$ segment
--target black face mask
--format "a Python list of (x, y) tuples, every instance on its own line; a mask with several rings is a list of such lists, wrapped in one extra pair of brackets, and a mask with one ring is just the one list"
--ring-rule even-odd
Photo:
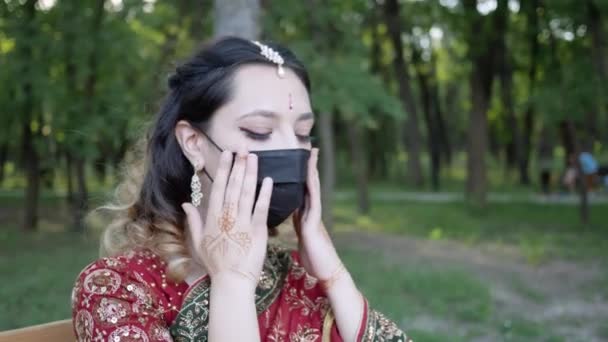
[[(261, 188), (262, 182), (265, 177), (269, 177), (273, 179), (273, 186), (267, 221), (268, 228), (273, 228), (277, 226), (287, 219), (295, 210), (303, 206), (305, 198), (306, 188), (307, 166), (310, 155), (310, 151), (306, 149), (282, 149), (278, 150), (250, 151), (258, 157), (258, 168), (256, 192), (256, 201)], [(218, 150), (223, 151), (220, 147), (207, 136), (207, 137), (215, 146)], [(205, 173), (213, 183), (213, 180), (209, 174), (204, 170)], [(232, 154), (236, 157), (236, 152)]]

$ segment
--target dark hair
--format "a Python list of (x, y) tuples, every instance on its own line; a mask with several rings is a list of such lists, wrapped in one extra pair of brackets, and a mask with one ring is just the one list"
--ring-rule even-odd
[[(225, 37), (203, 46), (191, 57), (176, 68), (175, 72), (168, 79), (169, 90), (163, 102), (147, 139), (147, 163), (143, 181), (137, 201), (130, 210), (131, 219), (144, 221), (154, 234), (162, 232), (155, 228), (169, 224), (179, 229), (163, 232), (174, 235), (183, 232), (184, 215), (181, 204), (190, 200), (190, 182), (194, 169), (183, 154), (174, 134), (175, 125), (181, 120), (186, 120), (194, 126), (204, 130), (208, 121), (216, 110), (230, 100), (232, 93), (232, 81), (236, 70), (243, 64), (261, 64), (276, 65), (261, 55), (259, 46), (248, 40), (235, 37)], [(310, 82), (306, 69), (291, 51), (281, 45), (263, 42), (282, 55), (284, 62), (283, 66), (292, 70), (310, 92)], [(184, 236), (173, 236), (181, 241)]]

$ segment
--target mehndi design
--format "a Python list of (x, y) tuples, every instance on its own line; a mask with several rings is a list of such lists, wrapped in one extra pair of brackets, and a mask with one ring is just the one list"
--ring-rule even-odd
[(248, 232), (233, 232), (236, 221), (233, 205), (227, 204), (218, 220), (220, 232), (216, 237), (213, 237), (208, 235), (203, 238), (203, 247), (209, 255), (213, 250), (218, 249), (222, 256), (226, 256), (230, 249), (230, 246), (236, 244), (239, 248), (240, 253), (243, 255), (247, 255), (251, 247), (252, 241)]

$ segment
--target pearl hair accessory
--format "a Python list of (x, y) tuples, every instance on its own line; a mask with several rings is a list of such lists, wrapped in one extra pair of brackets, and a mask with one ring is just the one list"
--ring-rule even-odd
[(284, 61), (281, 55), (277, 52), (268, 46), (263, 44), (258, 41), (251, 41), (255, 44), (260, 47), (261, 51), (260, 52), (263, 56), (272, 62), (278, 65), (278, 69), (277, 72), (279, 77), (283, 78), (285, 73), (283, 67)]

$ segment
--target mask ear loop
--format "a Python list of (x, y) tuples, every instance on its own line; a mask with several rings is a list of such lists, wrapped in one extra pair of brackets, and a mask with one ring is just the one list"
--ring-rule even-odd
[[(201, 130), (201, 132), (216, 148), (221, 152), (225, 151), (215, 143), (205, 132)], [(203, 168), (203, 172), (209, 179), (212, 183), (214, 181), (212, 177), (208, 173), (206, 168)]]

